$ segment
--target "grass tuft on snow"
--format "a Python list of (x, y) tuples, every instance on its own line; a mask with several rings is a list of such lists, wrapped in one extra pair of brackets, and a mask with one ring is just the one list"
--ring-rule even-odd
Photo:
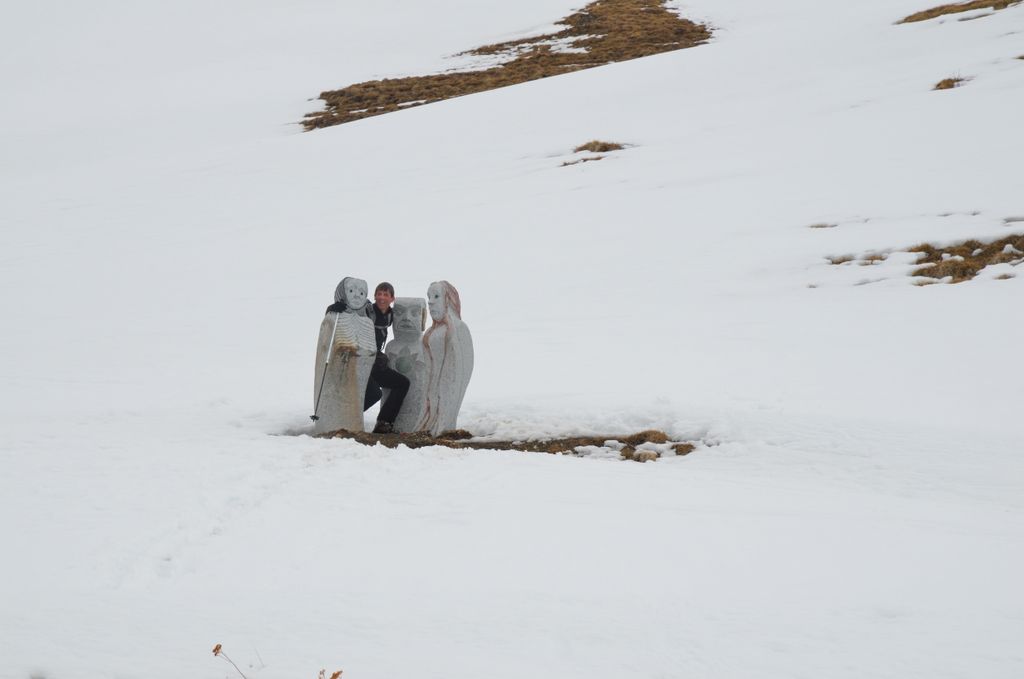
[(595, 156), (589, 156), (570, 161), (566, 161), (561, 164), (562, 167), (573, 166), (582, 163), (593, 161), (597, 161), (601, 160), (606, 156), (599, 155)]
[(620, 143), (592, 140), (575, 148), (574, 153), (586, 152), (603, 153), (617, 150), (621, 150), (625, 147)]
[(1001, 10), (1019, 3), (1023, 0), (976, 0), (969, 2), (948, 4), (939, 6), (912, 14), (897, 22), (899, 24), (910, 23), (928, 20), (940, 16), (976, 10), (985, 9)]
[(943, 90), (952, 89), (959, 86), (966, 80), (960, 77), (950, 77), (942, 80), (935, 84), (932, 90)]
[(1004, 264), (1018, 265), (1024, 261), (1024, 235), (1018, 234), (987, 243), (972, 239), (951, 246), (941, 247), (925, 243), (909, 249), (909, 251), (923, 255), (917, 264), (923, 264), (911, 272), (913, 276), (935, 279), (950, 279), (950, 283), (958, 283), (973, 279), (978, 273), (989, 265)]
[(827, 258), (831, 265), (840, 265), (848, 263), (854, 261), (855, 257), (852, 255), (841, 255), (837, 256), (831, 256)]

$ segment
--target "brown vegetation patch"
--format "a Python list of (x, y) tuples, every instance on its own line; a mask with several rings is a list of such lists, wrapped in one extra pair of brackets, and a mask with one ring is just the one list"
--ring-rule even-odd
[(938, 82), (933, 88), (933, 90), (943, 90), (952, 89), (959, 86), (966, 79), (958, 77), (952, 77), (950, 78), (946, 78)]
[(880, 252), (872, 252), (860, 256), (850, 255), (830, 256), (826, 258), (831, 265), (842, 265), (850, 263), (854, 263), (860, 266), (868, 266), (880, 264), (888, 258), (888, 253)]
[(446, 431), (435, 438), (427, 432), (396, 434), (376, 434), (365, 432), (353, 432), (343, 429), (316, 435), (319, 438), (344, 438), (354, 440), (365, 445), (380, 444), (389, 448), (397, 448), (400, 444), (413, 449), (431, 446), (439, 446), (458, 449), (495, 450), (509, 450), (555, 454), (575, 454), (577, 448), (587, 446), (613, 448), (618, 446), (609, 446), (609, 441), (621, 445), (620, 453), (623, 459), (656, 459), (660, 454), (656, 451), (646, 450), (636, 451), (643, 444), (667, 444), (678, 455), (687, 455), (695, 449), (694, 444), (686, 442), (672, 442), (666, 433), (656, 430), (647, 430), (626, 436), (586, 436), (524, 441), (472, 440), (473, 436), (470, 432), (463, 430)]
[[(666, 433), (659, 430), (645, 430), (622, 439), (623, 442), (630, 445), (637, 446), (645, 442), (659, 444), (666, 443), (670, 440)], [(605, 440), (609, 440), (612, 437), (605, 437)]]
[(886, 260), (889, 254), (884, 253), (870, 253), (857, 260), (857, 263), (862, 266), (876, 265)]
[(932, 279), (943, 279), (950, 278), (952, 283), (959, 283), (972, 279), (986, 266), (1004, 263), (1018, 265), (1024, 262), (1024, 235), (1014, 235), (988, 243), (976, 240), (969, 240), (962, 243), (946, 247), (937, 247), (930, 244), (922, 244), (909, 249), (909, 251), (922, 254), (917, 264), (924, 264), (912, 271), (912, 275)]
[(983, 9), (1001, 10), (1019, 3), (1023, 0), (976, 0), (968, 2), (949, 4), (939, 6), (912, 14), (896, 23), (900, 24), (922, 21), (945, 15)]
[(815, 223), (808, 226), (808, 228), (815, 229), (821, 229), (836, 228), (839, 224), (831, 223), (821, 222), (819, 223)]
[(497, 67), (473, 71), (455, 71), (432, 75), (377, 80), (354, 84), (342, 89), (322, 92), (319, 97), (325, 102), (326, 110), (305, 115), (303, 126), (308, 130), (349, 122), (402, 109), (607, 64), (695, 46), (706, 42), (712, 34), (707, 26), (686, 20), (666, 8), (664, 0), (597, 0), (557, 23), (563, 29), (551, 34), (480, 47), (464, 53), (475, 56), (498, 56), (510, 59)]
[[(576, 153), (588, 152), (600, 154), (624, 149), (624, 145), (618, 143), (592, 140), (575, 148), (573, 152)], [(563, 162), (561, 166), (564, 167), (586, 162), (602, 160), (605, 156), (603, 155), (594, 155)]]
[(831, 265), (840, 265), (848, 263), (854, 261), (855, 257), (851, 255), (844, 255), (840, 256), (831, 256), (827, 258)]
[(672, 446), (673, 450), (675, 451), (678, 456), (683, 456), (688, 454), (695, 450), (695, 445), (688, 443), (677, 443)]
[(586, 162), (603, 160), (604, 156), (598, 156), (586, 157), (570, 161), (566, 161), (561, 164), (562, 167), (570, 166)]
[(623, 150), (624, 145), (613, 142), (606, 142), (597, 140), (593, 140), (575, 148), (574, 153), (584, 152), (603, 153), (618, 150)]
[(629, 446), (627, 446), (622, 449), (621, 454), (623, 460), (629, 460), (644, 463), (642, 462), (655, 461), (658, 457), (657, 452), (646, 450), (636, 450)]

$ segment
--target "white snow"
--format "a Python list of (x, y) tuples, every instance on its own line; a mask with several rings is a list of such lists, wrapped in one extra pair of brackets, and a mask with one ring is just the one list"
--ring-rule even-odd
[[(673, 4), (716, 29), (711, 44), (406, 110), (304, 135), (297, 124), (319, 92), (365, 79), (445, 71), (451, 54), (518, 35), (538, 35), (581, 4), (547, 0), (367, 4), (100, 0), (90, 3), (24, 2), (4, 12), (0, 113), (0, 466), (0, 678), (237, 677), (210, 649), (218, 642), (250, 679), (300, 678), (344, 668), (344, 679), (522, 677), (959, 677), (1014, 678), (1024, 675), (1024, 465), (1021, 280), (1006, 263), (965, 284), (914, 286), (907, 246), (1020, 234), (1024, 4), (970, 21), (894, 22), (939, 1), (700, 0)], [(377, 447), (292, 435), (308, 429), (316, 332), (337, 280), (346, 275), (394, 282), (399, 295), (418, 295), (442, 277), (459, 287), (477, 358), (460, 425), (493, 439), (663, 430), (698, 449), (644, 464), (589, 457)], [(576, 146), (594, 138), (631, 145), (603, 161), (561, 166)], [(831, 266), (829, 256), (893, 253), (873, 266)], [(936, 81), (959, 74), (970, 80), (954, 90), (931, 91)]]

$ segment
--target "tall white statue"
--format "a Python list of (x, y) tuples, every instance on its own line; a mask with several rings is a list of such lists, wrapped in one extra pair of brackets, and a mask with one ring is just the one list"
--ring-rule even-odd
[[(364, 395), (376, 352), (376, 346), (373, 322), (366, 316), (367, 294), (367, 283), (363, 280), (346, 276), (335, 290), (335, 305), (329, 308), (321, 325), (317, 346), (314, 385), (314, 431), (318, 433), (336, 430), (363, 431), (363, 409)], [(344, 310), (331, 310), (342, 305)]]
[(472, 373), (474, 356), (472, 338), (469, 329), (461, 319), (461, 303), (457, 290), (448, 281), (437, 281), (428, 286), (427, 303), (433, 323), (422, 339), (427, 366), (427, 382), (423, 415), (416, 430), (428, 430), (435, 436), (444, 431), (456, 428), (458, 415)]
[[(422, 342), (422, 338), (427, 313), (425, 301), (421, 298), (397, 297), (393, 306), (393, 323), (394, 339), (387, 346), (386, 352), (390, 367), (408, 378), (410, 382), (410, 386), (394, 423), (394, 431), (401, 433), (415, 432), (423, 415), (426, 389), (426, 360)], [(384, 389), (384, 401), (389, 397), (390, 389)]]

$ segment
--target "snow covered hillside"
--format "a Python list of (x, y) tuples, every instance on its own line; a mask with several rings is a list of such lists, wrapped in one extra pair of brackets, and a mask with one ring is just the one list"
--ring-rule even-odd
[[(218, 642), (250, 679), (307, 678), (344, 668), (344, 679), (522, 677), (988, 677), (1023, 676), (1024, 435), (1021, 430), (1024, 271), (1006, 264), (964, 284), (915, 286), (908, 246), (1023, 234), (1024, 5), (896, 25), (929, 1), (696, 0), (675, 5), (715, 31), (710, 44), (461, 98), (303, 134), (299, 123), (320, 91), (374, 78), (442, 71), (462, 49), (542, 32), (581, 4), (561, 0), (388, 2), (97, 2), (25, 2), (4, 12), (0, 69), (0, 384), (0, 679), (229, 677), (236, 671), (209, 651)], [(476, 346), (476, 367), (459, 424), (482, 436), (509, 437), (630, 432), (653, 427), (700, 444), (691, 455), (644, 464), (522, 453), (372, 448), (303, 436), (311, 409), (315, 334), (338, 279), (391, 280), (400, 296), (424, 294), (431, 280), (457, 285)], [(592, 138), (627, 144), (600, 161), (564, 166)], [(876, 252), (893, 253), (871, 266), (829, 261)], [(966, 79), (954, 90), (931, 89), (949, 76)]]

